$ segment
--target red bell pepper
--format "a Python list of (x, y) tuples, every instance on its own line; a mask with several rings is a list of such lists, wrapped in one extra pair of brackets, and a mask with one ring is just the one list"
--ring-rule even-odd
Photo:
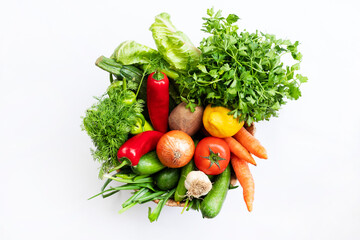
[(153, 72), (148, 76), (147, 85), (147, 105), (150, 119), (153, 126), (155, 130), (159, 131), (164, 133), (167, 132), (168, 127), (169, 105), (169, 81), (167, 77), (164, 73), (157, 72)]
[(159, 140), (163, 135), (163, 133), (156, 131), (147, 131), (140, 133), (129, 139), (120, 147), (117, 153), (118, 160), (121, 162), (120, 166), (116, 167), (117, 170), (126, 165), (130, 165), (133, 166), (137, 165), (141, 157), (145, 154), (156, 149), (157, 144)]

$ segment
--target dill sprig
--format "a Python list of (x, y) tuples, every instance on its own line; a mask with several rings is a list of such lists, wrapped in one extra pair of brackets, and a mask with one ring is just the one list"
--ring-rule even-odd
[(115, 89), (111, 88), (111, 94), (106, 93), (100, 97), (94, 97), (98, 101), (86, 111), (85, 117), (83, 117), (82, 130), (85, 130), (92, 140), (94, 145), (91, 151), (94, 160), (101, 163), (99, 174), (100, 178), (112, 168), (118, 165), (119, 163), (116, 155), (119, 148), (128, 138), (131, 128), (137, 121), (136, 113), (141, 113), (143, 110), (144, 100), (138, 100), (130, 104), (124, 100), (128, 97), (129, 89), (136, 89), (133, 83), (129, 81), (127, 84), (127, 89), (125, 90), (120, 86)]

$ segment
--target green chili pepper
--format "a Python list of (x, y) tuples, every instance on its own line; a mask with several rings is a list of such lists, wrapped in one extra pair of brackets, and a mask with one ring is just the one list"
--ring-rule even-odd
[(137, 114), (138, 118), (137, 122), (136, 123), (132, 128), (130, 132), (131, 134), (135, 135), (141, 133), (145, 131), (150, 131), (154, 130), (150, 123), (149, 122), (145, 120), (144, 116), (141, 114)]
[(136, 95), (134, 92), (127, 89), (126, 80), (124, 77), (122, 81), (113, 81), (109, 87), (108, 86), (107, 92), (110, 97), (114, 94), (114, 91), (124, 91), (125, 95), (125, 97), (122, 102), (126, 105), (130, 105), (136, 102)]

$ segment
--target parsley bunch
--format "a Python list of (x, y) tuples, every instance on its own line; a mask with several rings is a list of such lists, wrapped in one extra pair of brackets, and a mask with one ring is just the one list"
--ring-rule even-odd
[[(199, 63), (196, 70), (192, 71), (187, 75), (177, 79), (179, 86), (182, 100), (186, 102), (192, 109), (196, 104), (203, 105), (210, 104), (224, 106), (232, 110), (230, 114), (243, 120), (250, 124), (257, 121), (266, 120), (273, 116), (277, 116), (277, 112), (282, 105), (286, 103), (285, 99), (297, 99), (301, 96), (300, 85), (307, 81), (307, 77), (295, 73), (300, 67), (302, 55), (297, 49), (299, 42), (292, 43), (288, 40), (276, 39), (275, 35), (265, 34), (258, 31), (251, 33), (244, 31), (239, 32), (236, 23), (240, 17), (230, 13), (227, 18), (221, 17), (221, 10), (215, 13), (213, 9), (208, 9), (207, 13), (209, 17), (204, 18), (203, 31), (210, 35), (201, 41), (199, 48), (202, 52)], [(285, 66), (281, 59), (285, 54), (290, 54), (295, 63), (291, 66)]]
[[(142, 112), (144, 103), (142, 99), (130, 104), (126, 101), (129, 95), (129, 90), (124, 90), (120, 84), (119, 87), (110, 86), (107, 93), (100, 97), (96, 97), (97, 103), (96, 103), (86, 111), (86, 115), (83, 119), (82, 129), (85, 130), (92, 140), (95, 147), (95, 149), (91, 149), (92, 154), (94, 159), (102, 164), (99, 173), (99, 177), (102, 178), (103, 174), (108, 172), (108, 170), (118, 165), (117, 152), (119, 148), (127, 139), (132, 126), (137, 122), (137, 114)], [(138, 87), (131, 81), (127, 81), (127, 89), (135, 90)]]

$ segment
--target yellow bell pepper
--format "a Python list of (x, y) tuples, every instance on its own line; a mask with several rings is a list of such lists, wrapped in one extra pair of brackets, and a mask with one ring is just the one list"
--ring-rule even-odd
[(209, 104), (205, 109), (203, 115), (203, 121), (204, 127), (209, 134), (215, 137), (223, 138), (232, 136), (236, 134), (240, 130), (244, 124), (244, 121), (239, 122), (239, 119), (234, 118), (233, 115), (227, 115), (231, 110), (221, 106), (213, 107)]

